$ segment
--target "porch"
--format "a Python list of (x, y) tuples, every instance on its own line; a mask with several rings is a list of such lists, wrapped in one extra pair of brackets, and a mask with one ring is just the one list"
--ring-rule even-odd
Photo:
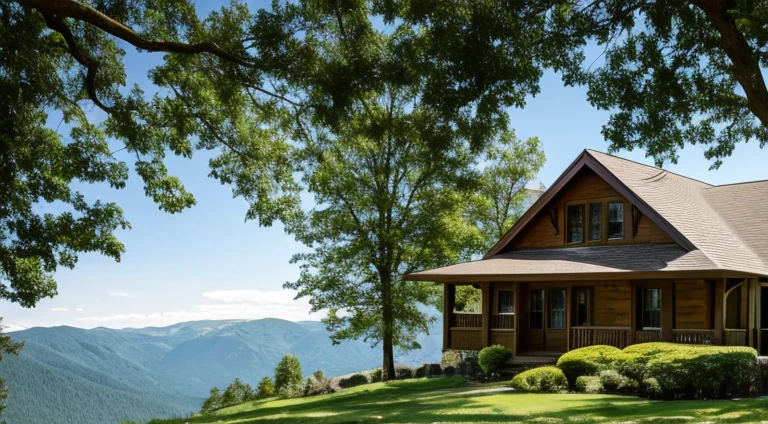
[(756, 279), (738, 280), (723, 279), (713, 280), (640, 280), (601, 282), (482, 283), (474, 285), (481, 293), (480, 311), (471, 312), (455, 310), (456, 284), (444, 284), (444, 349), (479, 350), (487, 346), (499, 344), (509, 347), (518, 355), (535, 356), (558, 354), (573, 349), (600, 344), (623, 348), (631, 344), (658, 341), (692, 344), (704, 344), (759, 347), (762, 343), (759, 311), (761, 286)]

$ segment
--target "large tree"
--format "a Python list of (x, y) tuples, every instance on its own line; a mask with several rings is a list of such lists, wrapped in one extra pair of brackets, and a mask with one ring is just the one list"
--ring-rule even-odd
[[(421, 17), (425, 6), (418, 2), (367, 1), (275, 3), (271, 11), (255, 11), (238, 2), (200, 17), (191, 0), (4, 0), (0, 2), (0, 144), (0, 297), (29, 307), (57, 292), (53, 274), (59, 266), (74, 267), (81, 252), (97, 252), (118, 259), (125, 248), (113, 233), (130, 225), (117, 204), (86, 197), (72, 188), (74, 182), (105, 183), (116, 189), (125, 187), (131, 168), (142, 178), (146, 193), (161, 209), (175, 214), (196, 203), (181, 181), (169, 174), (164, 164), (167, 155), (190, 157), (197, 149), (214, 151), (210, 175), (234, 186), (235, 192), (252, 203), (246, 216), (266, 226), (286, 217), (299, 201), (288, 154), (292, 141), (280, 137), (287, 122), (309, 112), (322, 126), (333, 128), (342, 122), (356, 100), (386, 77), (397, 86), (419, 78), (423, 83), (424, 102), (437, 114), (443, 129), (451, 128), (479, 149), (509, 122), (503, 108), (522, 105), (526, 96), (537, 92), (542, 67), (562, 66), (570, 40), (546, 35), (542, 11), (521, 4), (499, 7), (482, 2), (460, 2), (440, 13), (450, 22), (434, 27)], [(388, 32), (401, 34), (398, 61), (383, 75), (377, 55), (372, 55), (367, 35), (372, 22), (385, 23)], [(125, 47), (142, 53), (163, 52), (163, 64), (150, 71), (151, 87), (126, 87)], [(510, 57), (505, 50), (492, 51), (499, 31), (518, 31), (522, 36), (513, 42), (518, 54)], [(338, 55), (324, 57), (315, 44), (347, 33)], [(293, 96), (287, 87), (299, 84), (314, 89), (301, 91), (307, 96)], [(495, 28), (484, 23), (494, 17), (506, 18)], [(443, 148), (439, 139), (432, 148)]]
[[(536, 53), (550, 59), (544, 65), (560, 72), (566, 85), (587, 85), (589, 103), (612, 114), (602, 130), (611, 151), (640, 148), (659, 163), (677, 160), (678, 151), (688, 144), (702, 145), (713, 167), (718, 167), (740, 142), (757, 142), (763, 148), (768, 140), (768, 92), (763, 72), (768, 62), (768, 6), (765, 2), (744, 0), (682, 0), (666, 1), (644, 0), (533, 0), (519, 3), (500, 0), (465, 2), (460, 0), (432, 1), (392, 0), (389, 10), (392, 15), (444, 37), (445, 49), (432, 52), (433, 56), (449, 61), (447, 69), (458, 70), (445, 87), (472, 86), (490, 81), (501, 86), (509, 79), (518, 78), (514, 64), (522, 61), (521, 40), (531, 38), (542, 43)], [(471, 53), (459, 55), (454, 48), (476, 34), (493, 42), (477, 44)], [(499, 58), (492, 67), (473, 65), (476, 57)], [(550, 53), (564, 46), (560, 60), (551, 60)], [(533, 85), (540, 74), (530, 73)], [(477, 21), (479, 29), (470, 25)]]

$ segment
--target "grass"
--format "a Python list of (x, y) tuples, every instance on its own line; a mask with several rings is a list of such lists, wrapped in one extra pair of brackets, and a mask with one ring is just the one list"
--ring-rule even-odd
[(281, 423), (481, 423), (501, 422), (580, 423), (610, 422), (633, 423), (639, 422), (688, 423), (706, 422), (739, 423), (768, 422), (768, 399), (662, 402), (622, 396), (571, 394), (477, 393), (478, 389), (494, 388), (494, 385), (467, 384), (462, 378), (419, 379), (364, 385), (333, 394), (306, 398), (249, 402), (220, 410), (214, 415), (189, 419), (155, 420), (151, 424), (212, 423), (237, 423), (242, 424), (272, 422)]

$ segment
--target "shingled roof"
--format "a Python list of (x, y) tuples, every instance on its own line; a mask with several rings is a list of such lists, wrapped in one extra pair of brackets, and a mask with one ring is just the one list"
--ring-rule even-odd
[[(519, 279), (578, 278), (651, 278), (659, 273), (692, 274), (705, 271), (731, 276), (742, 275), (768, 276), (768, 181), (715, 186), (661, 169), (592, 150), (585, 150), (494, 247), (481, 260), (407, 275), (407, 279), (444, 282), (511, 281)], [(677, 245), (628, 245), (516, 250), (510, 251), (511, 243), (520, 232), (584, 166), (589, 168), (604, 179), (672, 238)]]

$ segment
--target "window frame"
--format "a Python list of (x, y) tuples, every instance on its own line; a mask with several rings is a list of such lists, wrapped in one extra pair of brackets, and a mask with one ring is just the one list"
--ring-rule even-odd
[[(563, 219), (565, 231), (563, 233), (563, 245), (609, 244), (612, 243), (622, 243), (628, 241), (632, 241), (627, 239), (627, 217), (628, 203), (624, 199), (614, 196), (608, 197), (580, 200), (565, 202), (563, 209)], [(622, 237), (608, 237), (609, 217), (609, 208), (611, 203), (622, 204)], [(571, 228), (569, 217), (569, 212), (570, 208), (579, 206), (582, 208), (582, 224), (581, 229), (582, 237), (581, 241), (570, 241), (571, 232)], [(591, 235), (591, 206), (595, 204), (600, 204), (600, 239), (590, 239)]]
[[(606, 200), (605, 203), (605, 232), (605, 237), (606, 241), (624, 240), (626, 236), (626, 203), (621, 200)], [(622, 229), (620, 237), (611, 237), (609, 231), (611, 222), (610, 219), (610, 204), (621, 204), (621, 223)]]
[[(583, 244), (586, 239), (586, 233), (585, 229), (587, 218), (586, 202), (570, 202), (566, 204), (565, 211), (565, 240), (566, 244)], [(570, 211), (572, 207), (581, 207), (582, 212), (581, 223), (581, 240), (575, 241), (570, 240), (571, 234)]]
[[(494, 315), (515, 315), (516, 311), (515, 304), (515, 298), (516, 294), (514, 288), (496, 288), (495, 293), (495, 300)], [(500, 312), (501, 304), (501, 292), (510, 292), (512, 297), (512, 312)]]
[[(546, 304), (548, 317), (546, 326), (548, 330), (565, 330), (567, 327), (567, 288), (551, 288), (546, 291), (548, 291), (548, 295), (545, 301)], [(562, 309), (557, 309), (553, 308), (554, 292), (562, 292)], [(562, 313), (562, 327), (553, 327), (553, 313), (556, 311)]]
[[(663, 314), (662, 312), (663, 308), (663, 302), (662, 298), (663, 292), (661, 288), (657, 287), (640, 287), (641, 297), (640, 317), (639, 322), (639, 328), (643, 330), (660, 330), (663, 324), (662, 322)], [(646, 299), (649, 291), (654, 290), (658, 292), (658, 309), (646, 309)], [(658, 313), (658, 326), (646, 325), (646, 314), (648, 311)]]

